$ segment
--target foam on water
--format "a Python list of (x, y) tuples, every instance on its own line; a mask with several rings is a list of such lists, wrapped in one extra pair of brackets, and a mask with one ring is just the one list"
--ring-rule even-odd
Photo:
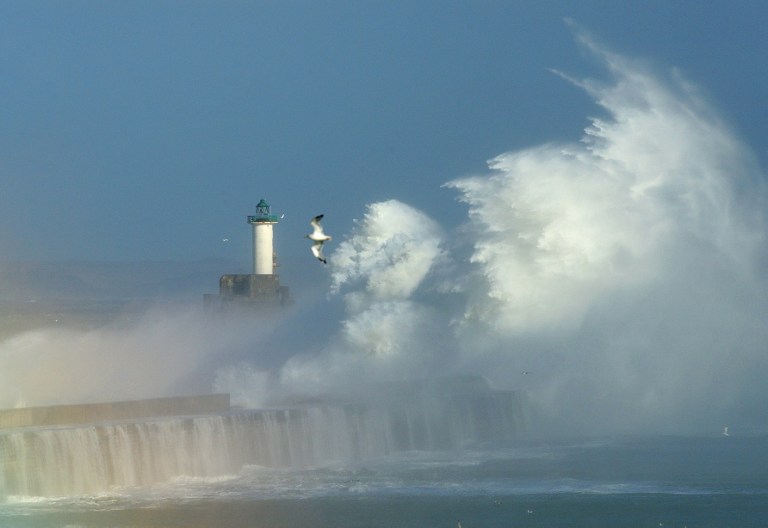
[[(42, 498), (14, 497), (0, 506), (0, 526), (59, 528), (65, 523), (100, 528), (129, 528), (156, 526), (226, 526), (244, 528), (281, 525), (301, 528), (319, 525), (400, 526), (455, 525), (458, 518), (464, 526), (566, 526), (576, 528), (627, 526), (683, 526), (713, 528), (720, 526), (759, 526), (767, 513), (768, 481), (763, 470), (768, 461), (764, 438), (729, 438), (726, 443), (716, 438), (608, 438), (587, 442), (529, 442), (506, 448), (394, 453), (365, 460), (326, 463), (312, 467), (271, 467), (250, 464), (226, 478), (180, 478), (150, 487), (123, 488), (92, 495)], [(669, 460), (684, 458), (679, 468)]]
[[(722, 446), (713, 442), (707, 443), (701, 467), (691, 467), (687, 474), (670, 479), (663, 462), (654, 461), (654, 449), (669, 445), (666, 440), (651, 439), (645, 443), (647, 449), (638, 456), (636, 444), (613, 440), (608, 447), (590, 447), (583, 466), (585, 445), (530, 446), (483, 450), (398, 453), (350, 463), (328, 463), (315, 467), (269, 467), (254, 465), (243, 466), (235, 475), (211, 478), (176, 478), (155, 487), (125, 487), (106, 493), (68, 497), (7, 496), (5, 511), (64, 509), (107, 510), (166, 502), (194, 502), (202, 500), (273, 500), (366, 497), (514, 497), (579, 494), (600, 495), (682, 495), (699, 496), (733, 494), (768, 494), (768, 485), (745, 486), (751, 470), (739, 467), (740, 476), (731, 482), (702, 480), (700, 475), (708, 470), (707, 458), (717, 459), (723, 456)], [(637, 463), (650, 469), (642, 475), (624, 474), (622, 468), (611, 470), (616, 453), (626, 457), (638, 457)]]

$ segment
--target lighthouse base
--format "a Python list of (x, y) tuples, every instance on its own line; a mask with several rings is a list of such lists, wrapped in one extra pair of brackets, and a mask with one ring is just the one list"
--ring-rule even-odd
[(230, 308), (273, 308), (290, 304), (289, 287), (280, 285), (279, 278), (276, 274), (265, 275), (249, 274), (227, 274), (220, 277), (218, 295), (210, 294), (204, 295), (204, 305), (206, 309), (219, 310)]

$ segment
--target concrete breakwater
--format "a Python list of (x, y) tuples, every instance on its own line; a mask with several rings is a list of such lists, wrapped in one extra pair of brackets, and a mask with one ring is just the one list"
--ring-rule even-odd
[(522, 394), (513, 391), (445, 392), (428, 390), (408, 393), (407, 397), (345, 404), (315, 404), (281, 409), (233, 410), (200, 416), (154, 418), (120, 422), (51, 427), (34, 427), (0, 430), (0, 495), (49, 496), (88, 495), (123, 487), (147, 487), (182, 476), (212, 477), (237, 475), (243, 467), (251, 465), (274, 467), (311, 467), (328, 463), (346, 463), (415, 450), (451, 450), (491, 443), (505, 443), (522, 433), (525, 427)]
[(227, 411), (230, 407), (230, 394), (225, 394), (202, 395), (148, 399), (142, 400), (99, 403), (47, 406), (0, 410), (0, 429), (11, 428), (70, 425), (84, 424), (107, 421), (130, 420), (166, 416), (209, 414)]

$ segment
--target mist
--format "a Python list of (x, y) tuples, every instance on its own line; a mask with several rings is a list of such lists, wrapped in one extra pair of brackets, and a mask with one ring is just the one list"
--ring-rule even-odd
[(234, 404), (255, 407), (334, 395), (357, 396), (379, 383), (470, 374), (484, 376), (499, 388), (525, 390), (535, 431), (564, 433), (721, 431), (765, 427), (768, 365), (766, 353), (768, 293), (763, 272), (766, 261), (765, 221), (766, 201), (765, 177), (751, 152), (693, 84), (677, 71), (667, 72), (611, 52), (579, 32), (578, 44), (605, 69), (602, 79), (583, 79), (561, 71), (552, 73), (593, 98), (596, 109), (578, 141), (547, 143), (497, 155), (482, 173), (451, 179), (435, 191), (435, 199), (458, 200), (467, 214), (458, 228), (444, 228), (426, 212), (430, 204), (408, 204), (394, 199), (369, 204), (349, 234), (336, 234), (327, 247), (326, 297), (312, 297), (272, 321), (210, 321), (198, 307), (156, 308), (136, 321), (89, 331), (53, 328), (19, 334), (0, 343), (0, 402), (8, 406), (153, 397), (194, 390), (231, 392)]
[(113, 322), (92, 328), (80, 328), (63, 324), (16, 334), (0, 342), (0, 407), (4, 408), (127, 400), (204, 393), (210, 392), (216, 368), (253, 353), (263, 339), (275, 331), (280, 322), (278, 318), (254, 320), (243, 315), (226, 319), (214, 317), (202, 309), (202, 302), (193, 305), (188, 302), (154, 303), (137, 314), (116, 316)]

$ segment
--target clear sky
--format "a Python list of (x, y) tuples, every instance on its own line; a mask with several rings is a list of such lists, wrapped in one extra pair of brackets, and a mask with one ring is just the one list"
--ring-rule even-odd
[(663, 72), (676, 68), (699, 87), (763, 162), (768, 158), (768, 45), (768, 6), (762, 1), (444, 1), (0, 1), (0, 247), (5, 260), (185, 260), (220, 257), (249, 259), (250, 229), (244, 221), (262, 196), (285, 218), (278, 228), (276, 248), (286, 256), (304, 253), (309, 217), (325, 212), (327, 229), (338, 236), (348, 232), (369, 203), (393, 198), (415, 206), (449, 227), (466, 219), (466, 209), (442, 183), (487, 170), (485, 161), (507, 151), (552, 141), (577, 141), (598, 107), (584, 92), (551, 72), (551, 68), (580, 77), (600, 74), (596, 62), (579, 48), (565, 19), (570, 18), (612, 51), (646, 60)]

